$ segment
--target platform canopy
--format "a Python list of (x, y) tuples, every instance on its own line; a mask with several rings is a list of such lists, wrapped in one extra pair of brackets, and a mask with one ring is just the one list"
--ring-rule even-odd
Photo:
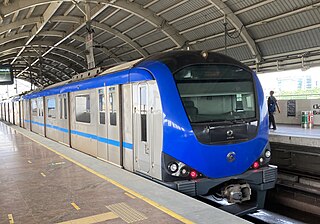
[[(311, 67), (320, 65), (320, 0), (63, 0), (0, 0), (0, 64), (12, 64), (16, 77), (28, 80), (39, 86), (52, 84), (68, 79), (76, 74), (87, 70), (90, 52), (94, 57), (95, 66), (110, 66), (150, 55), (154, 53), (179, 49), (193, 49), (219, 52), (235, 58), (254, 68), (258, 72), (265, 72), (298, 68), (307, 69)], [(88, 42), (88, 37), (92, 32), (93, 42)]]

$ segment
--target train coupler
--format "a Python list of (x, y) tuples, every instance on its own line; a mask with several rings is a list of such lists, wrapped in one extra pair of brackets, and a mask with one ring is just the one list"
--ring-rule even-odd
[(229, 185), (222, 190), (222, 195), (227, 199), (228, 203), (239, 203), (250, 200), (251, 193), (251, 189), (249, 184), (245, 183), (247, 184), (235, 184)]

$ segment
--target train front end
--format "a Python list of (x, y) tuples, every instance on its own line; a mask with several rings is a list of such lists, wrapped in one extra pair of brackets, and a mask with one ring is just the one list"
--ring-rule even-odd
[(157, 58), (158, 62), (149, 64), (149, 68), (154, 75), (158, 83), (163, 111), (163, 130), (162, 179), (166, 184), (177, 190), (189, 195), (210, 198), (222, 205), (222, 209), (238, 215), (242, 215), (256, 210), (263, 207), (267, 190), (274, 187), (277, 175), (277, 168), (269, 165), (271, 154), (268, 138), (268, 121), (266, 104), (261, 85), (257, 77), (251, 69), (230, 57), (214, 53), (181, 51)]

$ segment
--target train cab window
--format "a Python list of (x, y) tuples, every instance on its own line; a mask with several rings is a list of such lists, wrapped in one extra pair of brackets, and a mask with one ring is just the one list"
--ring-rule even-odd
[(37, 100), (36, 99), (32, 99), (31, 102), (31, 112), (32, 116), (38, 116), (37, 112), (38, 110)]
[(146, 86), (141, 86), (140, 89), (140, 106), (141, 130), (141, 141), (147, 141), (147, 105)]
[(47, 100), (47, 114), (48, 118), (56, 118), (56, 100), (53, 98), (51, 98)]
[(100, 124), (105, 124), (105, 112), (106, 108), (105, 97), (103, 91), (104, 90), (99, 90), (99, 120)]
[(91, 122), (90, 113), (90, 96), (88, 95), (79, 95), (81, 96), (76, 96), (76, 116), (76, 121), (78, 122), (89, 123)]
[(191, 123), (208, 123), (226, 121), (230, 123), (238, 120), (249, 121), (257, 119), (255, 100), (255, 94), (253, 80), (253, 76), (251, 72), (239, 67), (230, 65), (222, 65), (217, 64), (213, 65), (195, 65), (184, 68), (176, 73), (174, 76), (183, 104), (185, 111)]
[(113, 87), (109, 88), (110, 93), (109, 94), (110, 111), (110, 125), (115, 126), (117, 125), (116, 113), (115, 96), (115, 89), (116, 88)]

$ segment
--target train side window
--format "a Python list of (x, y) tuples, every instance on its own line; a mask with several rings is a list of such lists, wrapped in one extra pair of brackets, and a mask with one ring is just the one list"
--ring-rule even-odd
[(81, 96), (76, 96), (76, 121), (78, 122), (89, 123), (91, 122), (90, 115), (90, 96), (88, 95), (79, 95)]
[(116, 113), (115, 102), (114, 103), (115, 95), (114, 88), (115, 87), (111, 88), (108, 90), (112, 89), (112, 92), (109, 93), (109, 97), (110, 109), (110, 125), (115, 126), (117, 125)]
[(59, 98), (59, 103), (60, 111), (59, 115), (60, 114), (59, 118), (62, 119), (63, 117), (63, 99), (61, 98)]
[(105, 103), (105, 97), (103, 93), (103, 90), (100, 91), (99, 89), (99, 112), (100, 124), (105, 124), (105, 106), (106, 108)]
[(38, 116), (44, 117), (43, 116), (43, 99), (42, 98), (38, 98)]
[(48, 118), (56, 118), (56, 100), (53, 98), (51, 98), (47, 100), (47, 114)]
[(32, 99), (31, 102), (31, 112), (32, 116), (37, 116), (37, 112), (38, 108), (37, 103), (37, 99)]
[(146, 108), (147, 104), (146, 93), (146, 86), (142, 86), (141, 88), (140, 86), (140, 104), (141, 128), (141, 141), (147, 141), (147, 113)]
[(63, 99), (64, 103), (64, 119), (67, 119), (67, 99), (65, 98)]

